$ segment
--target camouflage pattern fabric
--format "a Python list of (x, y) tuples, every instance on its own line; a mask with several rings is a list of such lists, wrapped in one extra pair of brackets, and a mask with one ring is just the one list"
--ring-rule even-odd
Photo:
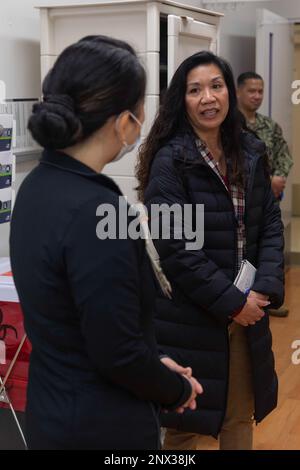
[(287, 177), (293, 164), (293, 161), (287, 144), (283, 136), (281, 128), (277, 123), (270, 118), (256, 112), (256, 122), (254, 123), (247, 122), (247, 126), (256, 133), (261, 140), (266, 144), (269, 156), (269, 162), (271, 169), (272, 175), (277, 176), (282, 176)]

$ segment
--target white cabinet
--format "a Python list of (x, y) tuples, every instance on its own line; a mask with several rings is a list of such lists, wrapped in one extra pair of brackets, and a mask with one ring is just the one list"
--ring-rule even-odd
[[(158, 108), (161, 93), (166, 87), (176, 69), (183, 59), (200, 50), (210, 50), (214, 52), (218, 52), (220, 14), (167, 0), (108, 0), (99, 3), (76, 5), (46, 6), (40, 7), (41, 23), (41, 69), (42, 79), (54, 63), (56, 58), (65, 47), (87, 35), (96, 34), (106, 35), (127, 41), (135, 48), (147, 71), (147, 85), (145, 105), (146, 117), (142, 132), (142, 137), (146, 135), (150, 128)], [(106, 173), (113, 177), (131, 201), (134, 197), (133, 187), (137, 184), (133, 177), (136, 158), (136, 150), (119, 161), (106, 166)]]

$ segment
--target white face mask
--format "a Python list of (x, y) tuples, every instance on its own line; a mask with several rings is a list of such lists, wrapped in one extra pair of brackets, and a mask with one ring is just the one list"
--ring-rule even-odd
[[(110, 163), (119, 161), (123, 156), (132, 151), (139, 145), (141, 141), (141, 137), (139, 136), (136, 141), (132, 144), (131, 145), (124, 142), (124, 144), (120, 151), (116, 156)], [(141, 122), (139, 120), (133, 113), (129, 112), (131, 116), (137, 123), (140, 127), (141, 129), (142, 125)]]

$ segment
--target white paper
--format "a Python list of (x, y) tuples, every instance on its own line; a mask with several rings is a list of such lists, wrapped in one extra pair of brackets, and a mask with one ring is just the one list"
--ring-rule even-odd
[(238, 274), (234, 282), (234, 284), (240, 291), (244, 293), (248, 293), (251, 289), (254, 283), (256, 272), (256, 268), (247, 260), (243, 260)]

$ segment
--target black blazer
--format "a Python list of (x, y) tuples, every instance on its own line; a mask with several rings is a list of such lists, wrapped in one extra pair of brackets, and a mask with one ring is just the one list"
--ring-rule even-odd
[(94, 171), (67, 155), (45, 150), (40, 164), (27, 176), (18, 193), (11, 224), (10, 251), (13, 273), (25, 320), (25, 328), (33, 347), (30, 363), (27, 410), (27, 436), (30, 448), (55, 449), (156, 449), (159, 445), (158, 405), (171, 409), (186, 401), (190, 393), (190, 386), (187, 381), (164, 366), (159, 359), (153, 331), (152, 318), (155, 287), (143, 240), (117, 239), (100, 240), (96, 235), (96, 226), (100, 219), (95, 214), (100, 203), (108, 203), (115, 207), (117, 215), (120, 191), (111, 179)]
[[(222, 183), (199, 153), (192, 134), (177, 135), (158, 152), (154, 159), (145, 198), (150, 214), (152, 204), (192, 204), (195, 216), (196, 204), (204, 204), (204, 245), (201, 250), (186, 251), (185, 240), (155, 240), (164, 269), (173, 287), (173, 301), (158, 296), (157, 306), (156, 330), (158, 342), (164, 351), (182, 364), (192, 367), (193, 373), (203, 386), (205, 392), (198, 397), (197, 410), (192, 413), (188, 411), (181, 415), (170, 413), (162, 415), (164, 425), (195, 433), (218, 435), (225, 415), (228, 383), (228, 326), (231, 314), (241, 308), (246, 301), (246, 296), (232, 284), (236, 275), (236, 221), (232, 201)], [(245, 133), (241, 136), (245, 160), (246, 188), (246, 210), (245, 217), (246, 239), (246, 258), (258, 269), (253, 290), (269, 295), (274, 307), (280, 306), (284, 296), (283, 269), (283, 228), (278, 205), (274, 199), (269, 178), (264, 169), (265, 145), (251, 134)], [(277, 405), (277, 384), (268, 314), (253, 326), (246, 328), (253, 370), (253, 380), (255, 399), (255, 418), (258, 423)]]

